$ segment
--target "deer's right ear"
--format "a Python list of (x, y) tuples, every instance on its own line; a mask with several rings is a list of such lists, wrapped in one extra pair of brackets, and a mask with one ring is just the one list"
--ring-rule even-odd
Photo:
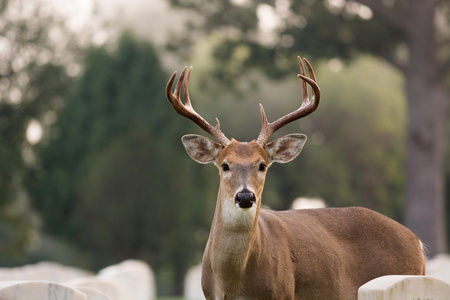
[(294, 159), (301, 151), (307, 139), (306, 135), (302, 134), (289, 134), (279, 138), (267, 144), (266, 145), (266, 150), (269, 156), (273, 162), (284, 163), (288, 162)]
[(182, 137), (182, 142), (187, 152), (192, 159), (199, 163), (204, 164), (215, 162), (215, 161), (223, 147), (222, 145), (217, 143), (206, 137), (198, 135), (193, 134), (189, 134)]

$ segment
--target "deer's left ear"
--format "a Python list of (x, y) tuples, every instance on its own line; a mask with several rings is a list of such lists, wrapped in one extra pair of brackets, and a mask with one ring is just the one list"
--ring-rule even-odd
[(306, 135), (302, 134), (290, 134), (279, 138), (269, 143), (265, 146), (266, 151), (272, 162), (286, 163), (294, 159), (301, 151), (307, 139)]

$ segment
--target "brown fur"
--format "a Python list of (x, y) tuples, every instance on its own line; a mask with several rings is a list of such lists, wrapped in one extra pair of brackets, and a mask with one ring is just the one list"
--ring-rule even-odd
[[(357, 299), (357, 291), (360, 286), (369, 281), (380, 276), (397, 274), (406, 275), (424, 275), (424, 260), (417, 237), (409, 230), (400, 224), (376, 212), (364, 208), (353, 207), (349, 208), (333, 208), (276, 212), (262, 209), (256, 226), (248, 232), (249, 238), (247, 260), (242, 270), (234, 270), (231, 266), (219, 275), (212, 270), (211, 253), (218, 238), (214, 235), (228, 235), (234, 233), (221, 231), (219, 221), (215, 221), (211, 230), (211, 237), (204, 255), (203, 266), (202, 286), (207, 299), (215, 299), (214, 291), (218, 280), (224, 283), (222, 299), (233, 299), (245, 295), (245, 299)], [(233, 253), (227, 253), (231, 256), (223, 261), (232, 260)]]

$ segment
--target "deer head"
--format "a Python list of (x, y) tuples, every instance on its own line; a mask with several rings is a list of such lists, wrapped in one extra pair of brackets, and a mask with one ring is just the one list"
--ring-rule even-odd
[[(257, 139), (250, 142), (239, 142), (234, 139), (230, 140), (221, 132), (219, 121), (216, 117), (216, 125), (212, 126), (197, 113), (192, 106), (188, 91), (188, 84), (192, 67), (187, 72), (185, 67), (176, 85), (174, 93), (172, 93), (172, 88), (176, 75), (176, 71), (171, 77), (166, 88), (167, 98), (177, 113), (191, 120), (215, 138), (217, 142), (203, 136), (190, 134), (182, 137), (183, 144), (188, 154), (196, 161), (203, 164), (214, 163), (220, 170), (220, 183), (219, 198), (227, 203), (244, 210), (249, 210), (256, 207), (260, 208), (260, 201), (267, 170), (273, 162), (285, 163), (294, 159), (301, 151), (306, 141), (306, 136), (302, 134), (289, 134), (269, 142), (268, 141), (273, 133), (288, 123), (301, 118), (315, 111), (319, 104), (320, 96), (320, 90), (315, 78), (314, 72), (309, 62), (305, 59), (310, 78), (306, 76), (302, 60), (299, 56), (300, 72), (299, 76), (302, 80), (303, 99), (302, 104), (298, 109), (286, 115), (271, 123), (267, 121), (263, 106), (259, 104), (262, 118), (262, 128)], [(309, 98), (306, 82), (312, 87), (313, 97)], [(184, 105), (181, 100), (181, 90), (183, 90)]]

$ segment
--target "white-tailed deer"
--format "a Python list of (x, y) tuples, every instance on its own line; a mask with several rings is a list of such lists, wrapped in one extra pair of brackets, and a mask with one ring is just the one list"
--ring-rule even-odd
[[(215, 138), (217, 142), (198, 135), (186, 135), (181, 139), (190, 157), (201, 164), (214, 163), (220, 170), (220, 182), (215, 213), (203, 259), (202, 288), (207, 299), (319, 299), (323, 300), (338, 299), (356, 299), (358, 287), (377, 277), (394, 274), (409, 275), (424, 275), (425, 263), (421, 242), (411, 231), (395, 221), (376, 212), (363, 208), (332, 208), (305, 210), (275, 211), (261, 208), (262, 194), (267, 170), (273, 162), (285, 163), (294, 159), (300, 153), (307, 137), (302, 134), (289, 134), (268, 143), (270, 136), (281, 127), (313, 112), (319, 105), (320, 91), (310, 64), (305, 60), (309, 73), (307, 78), (302, 61), (299, 57), (303, 94), (303, 101), (301, 107), (272, 123), (268, 122), (263, 108), (261, 105), (262, 129), (256, 141), (246, 142), (231, 141), (221, 132), (219, 121), (213, 127), (193, 109), (188, 93), (188, 85), (191, 69), (186, 73), (185, 67), (172, 94), (172, 88), (177, 72), (171, 76), (166, 88), (167, 98), (176, 112), (190, 119)], [(310, 85), (314, 95), (309, 99), (306, 82)], [(183, 89), (184, 105), (180, 99)]]

